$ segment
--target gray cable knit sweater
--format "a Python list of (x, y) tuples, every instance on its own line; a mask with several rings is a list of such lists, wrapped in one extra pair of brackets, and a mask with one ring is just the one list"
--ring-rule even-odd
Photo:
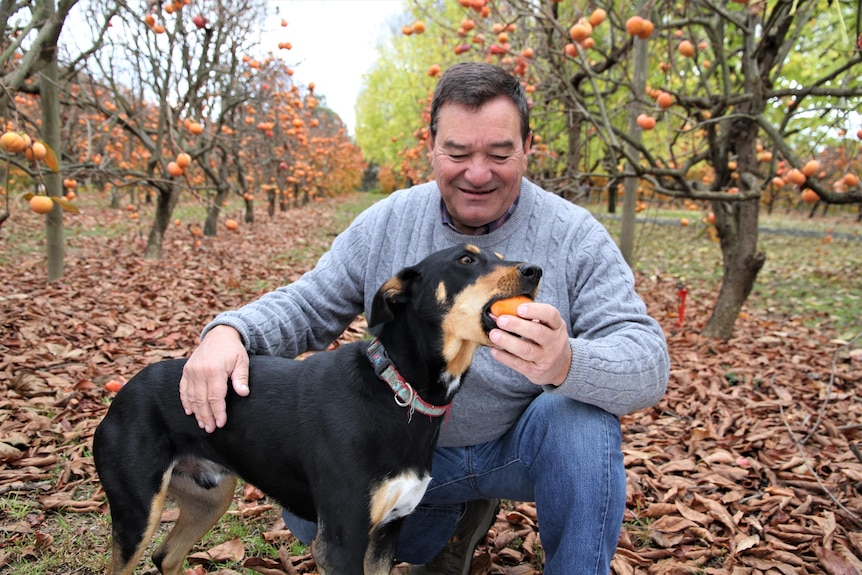
[(315, 268), (292, 284), (282, 287), (239, 309), (218, 315), (203, 333), (218, 324), (229, 324), (239, 331), (249, 353), (294, 357), (306, 351), (323, 349), (339, 335), (358, 313), (370, 310), (372, 299), (379, 286), (403, 267), (416, 263), (430, 253), (463, 242), (503, 254), (507, 259), (532, 262), (545, 271), (537, 300), (554, 305), (568, 322), (573, 358), (568, 377), (561, 387), (538, 386), (492, 359), (487, 348), (481, 348), (459, 394), (455, 398), (448, 423), (442, 428), (440, 442), (443, 447), (482, 443), (500, 436), (513, 424), (534, 396), (542, 392), (562, 394), (620, 415), (655, 404), (665, 392), (669, 370), (669, 360), (664, 335), (658, 323), (646, 314), (645, 306), (634, 290), (634, 277), (608, 232), (586, 211), (523, 179), (519, 203), (509, 221), (487, 235), (467, 236), (441, 224), (440, 193), (434, 181), (397, 192), (366, 210), (334, 242), (331, 250), (321, 258)]

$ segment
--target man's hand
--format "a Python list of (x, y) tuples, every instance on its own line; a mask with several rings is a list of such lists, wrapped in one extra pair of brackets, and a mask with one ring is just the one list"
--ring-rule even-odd
[(489, 337), (494, 345), (491, 349), (492, 356), (503, 364), (522, 374), (532, 382), (539, 385), (560, 385), (565, 381), (571, 365), (572, 355), (565, 323), (557, 309), (549, 304), (535, 303), (525, 303), (518, 306), (518, 316), (502, 315), (497, 320), (498, 329), (491, 330)]
[(238, 332), (234, 328), (227, 326), (216, 326), (207, 333), (196, 350), (192, 354), (184, 367), (179, 389), (182, 405), (187, 415), (194, 415), (200, 427), (210, 433), (226, 424), (227, 418), (225, 401), (228, 377), (232, 380), (233, 388), (239, 396), (247, 396), (249, 392), (248, 383), (248, 369), (249, 359)]

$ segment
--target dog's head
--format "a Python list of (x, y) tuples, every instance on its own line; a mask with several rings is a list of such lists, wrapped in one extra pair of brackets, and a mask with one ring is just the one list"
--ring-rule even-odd
[(440, 340), (447, 373), (457, 377), (465, 372), (478, 345), (490, 345), (487, 333), (496, 325), (490, 313), (490, 307), (495, 301), (521, 295), (534, 299), (538, 290), (542, 271), (538, 266), (521, 262), (506, 261), (498, 254), (483, 251), (472, 245), (467, 244), (436, 252), (415, 265), (405, 268), (383, 284), (374, 298), (369, 324), (376, 332), (397, 325), (398, 332), (413, 335), (418, 331), (431, 334)]

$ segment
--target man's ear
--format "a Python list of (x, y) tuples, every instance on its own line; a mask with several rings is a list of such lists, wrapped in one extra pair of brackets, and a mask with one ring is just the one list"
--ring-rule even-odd
[(416, 269), (407, 267), (403, 269), (383, 284), (375, 295), (372, 303), (371, 314), (368, 320), (368, 326), (371, 328), (390, 321), (394, 318), (398, 307), (410, 301), (412, 290), (412, 284), (420, 274)]

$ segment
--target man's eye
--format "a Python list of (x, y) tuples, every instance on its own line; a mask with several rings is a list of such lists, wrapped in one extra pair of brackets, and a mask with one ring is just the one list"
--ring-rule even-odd
[(459, 160), (463, 160), (467, 158), (468, 156), (464, 154), (449, 154), (450, 159), (458, 161)]
[(492, 154), (491, 159), (494, 161), (500, 162), (508, 160), (509, 156), (493, 155)]

